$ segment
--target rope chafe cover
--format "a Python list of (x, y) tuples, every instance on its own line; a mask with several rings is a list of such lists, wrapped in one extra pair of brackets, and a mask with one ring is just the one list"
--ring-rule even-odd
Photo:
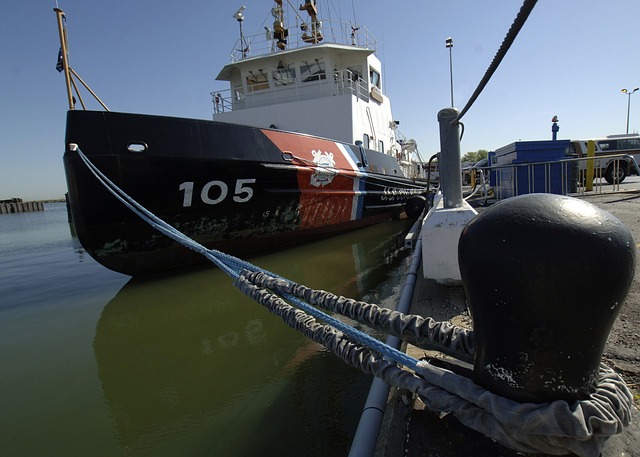
[(474, 350), (472, 331), (455, 326), (448, 322), (437, 322), (431, 318), (414, 315), (408, 315), (372, 304), (355, 300), (319, 290), (315, 290), (282, 278), (272, 277), (263, 272), (245, 272), (246, 279), (259, 286), (267, 288), (277, 292), (289, 294), (299, 298), (312, 305), (321, 307), (326, 310), (337, 313), (372, 328), (397, 337), (420, 348), (436, 350), (464, 361), (472, 362)]
[(583, 457), (598, 457), (608, 438), (620, 432), (631, 423), (632, 394), (620, 376), (605, 365), (601, 365), (597, 390), (589, 399), (569, 404), (563, 400), (545, 404), (519, 403), (492, 393), (477, 385), (470, 379), (424, 361), (419, 361), (414, 373), (399, 368), (369, 348), (356, 344), (344, 333), (319, 323), (312, 317), (288, 304), (279, 294), (289, 294), (306, 300), (310, 303), (342, 314), (359, 322), (410, 341), (419, 341), (422, 346), (467, 359), (473, 352), (473, 332), (418, 316), (403, 314), (373, 305), (305, 287), (282, 278), (271, 277), (265, 273), (244, 271), (234, 283), (239, 289), (280, 317), (289, 325), (325, 347), (352, 366), (380, 378), (388, 384), (417, 394), (432, 411), (453, 414), (460, 422), (510, 448), (522, 452), (562, 455), (570, 452)]

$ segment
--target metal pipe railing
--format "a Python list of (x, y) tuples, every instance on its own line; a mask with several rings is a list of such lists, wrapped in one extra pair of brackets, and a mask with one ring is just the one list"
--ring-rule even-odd
[[(497, 199), (506, 198), (524, 193), (554, 193), (565, 195), (572, 194), (585, 194), (587, 185), (585, 181), (589, 161), (593, 164), (594, 189), (597, 194), (603, 192), (602, 178), (604, 178), (604, 172), (608, 167), (619, 168), (633, 167), (636, 174), (640, 175), (640, 168), (634, 156), (629, 154), (613, 154), (594, 157), (576, 157), (556, 160), (515, 164), (497, 165), (482, 168), (478, 170), (491, 177), (491, 184)], [(614, 179), (612, 191), (620, 190), (620, 182)], [(559, 184), (554, 187), (554, 178), (558, 178)], [(483, 195), (487, 198), (488, 189), (483, 189)], [(520, 179), (526, 179), (527, 183), (522, 183)], [(521, 191), (526, 185), (526, 192)]]
[[(351, 46), (356, 46), (375, 51), (377, 46), (377, 41), (365, 26), (355, 26), (350, 24), (327, 20), (322, 20), (323, 26), (318, 30), (323, 34), (321, 44), (337, 44)], [(272, 30), (265, 30), (265, 32), (252, 35), (245, 35), (243, 40), (237, 40), (230, 54), (231, 61), (235, 62), (245, 59), (279, 52), (276, 44), (276, 40)], [(299, 26), (300, 24), (294, 21), (288, 27), (289, 34), (285, 51), (295, 49), (312, 46), (318, 44), (304, 40), (304, 32)]]
[(278, 83), (271, 78), (262, 83), (247, 85), (246, 90), (242, 85), (218, 91), (211, 92), (214, 114), (264, 106), (274, 105), (279, 103), (319, 98), (328, 96), (349, 94), (365, 101), (369, 101), (367, 82), (349, 70), (340, 70), (324, 74), (316, 80), (304, 82), (301, 78), (291, 78), (286, 85)]

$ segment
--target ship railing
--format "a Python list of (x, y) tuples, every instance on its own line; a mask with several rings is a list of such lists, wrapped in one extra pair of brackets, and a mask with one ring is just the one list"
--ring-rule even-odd
[(244, 59), (279, 53), (294, 49), (308, 47), (318, 44), (336, 44), (361, 47), (375, 51), (377, 43), (372, 34), (363, 26), (355, 26), (335, 21), (322, 21), (315, 39), (312, 35), (310, 24), (302, 24), (298, 17), (296, 23), (288, 28), (288, 35), (284, 49), (278, 48), (278, 41), (274, 36), (274, 31), (266, 27), (264, 32), (247, 36), (237, 40), (230, 54), (231, 62), (236, 62)]
[(343, 95), (351, 95), (368, 102), (370, 97), (367, 82), (349, 70), (343, 70), (330, 73), (323, 73), (314, 75), (312, 80), (308, 79), (292, 78), (285, 84), (272, 81), (244, 86), (240, 85), (226, 90), (211, 92), (214, 113), (217, 114), (250, 108), (280, 104), (297, 101)]
[[(597, 162), (599, 158), (576, 157), (559, 160), (499, 165), (493, 165), (476, 169), (482, 174), (476, 177), (476, 181), (481, 190), (482, 198), (493, 198), (499, 200), (529, 193), (551, 193), (563, 195), (583, 195), (589, 193), (600, 193), (619, 192), (626, 189), (621, 187), (621, 183), (616, 180), (610, 184), (604, 179), (604, 168), (599, 167), (596, 162), (593, 168), (593, 182), (587, 182), (586, 173), (588, 161)], [(611, 160), (610, 167), (626, 169), (628, 162), (636, 174), (640, 175), (640, 167), (633, 156), (626, 154), (607, 155), (605, 160)]]

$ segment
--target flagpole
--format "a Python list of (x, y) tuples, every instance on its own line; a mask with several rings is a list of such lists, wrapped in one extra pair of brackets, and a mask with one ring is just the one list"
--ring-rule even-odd
[(71, 85), (71, 77), (69, 69), (67, 44), (63, 24), (64, 12), (58, 8), (54, 8), (57, 17), (59, 36), (61, 46), (62, 64), (65, 77), (69, 108), (70, 110), (74, 110), (74, 104)]

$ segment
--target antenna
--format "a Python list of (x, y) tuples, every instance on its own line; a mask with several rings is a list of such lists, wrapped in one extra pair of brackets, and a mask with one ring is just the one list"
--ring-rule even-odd
[(245, 19), (242, 13), (247, 8), (243, 4), (232, 17), (237, 20), (239, 24), (240, 36), (241, 53), (243, 58), (247, 57), (248, 52), (249, 48), (246, 44), (244, 36), (242, 27), (242, 23)]
[(271, 14), (274, 18), (273, 29), (273, 37), (276, 41), (276, 45), (280, 50), (284, 50), (287, 44), (288, 30), (284, 25), (284, 13), (282, 7), (282, 1), (275, 0), (278, 5), (271, 9)]
[(233, 16), (233, 18), (237, 20), (238, 22), (242, 22), (244, 19), (243, 12), (246, 8), (246, 6), (242, 5)]

